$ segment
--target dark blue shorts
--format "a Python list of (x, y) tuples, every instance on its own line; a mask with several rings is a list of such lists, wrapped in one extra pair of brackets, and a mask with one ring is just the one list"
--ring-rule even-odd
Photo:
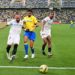
[(25, 31), (24, 34), (24, 36), (27, 36), (29, 40), (31, 40), (35, 41), (36, 37), (36, 36), (35, 32), (29, 31)]

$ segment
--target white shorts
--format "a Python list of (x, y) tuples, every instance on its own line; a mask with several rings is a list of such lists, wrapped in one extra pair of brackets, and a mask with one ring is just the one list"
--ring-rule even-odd
[(47, 37), (50, 36), (51, 38), (51, 30), (48, 30), (44, 31), (40, 31), (40, 34), (42, 39)]
[(13, 34), (9, 34), (7, 44), (10, 45), (15, 44), (19, 44), (20, 40), (20, 35), (16, 34), (15, 35)]

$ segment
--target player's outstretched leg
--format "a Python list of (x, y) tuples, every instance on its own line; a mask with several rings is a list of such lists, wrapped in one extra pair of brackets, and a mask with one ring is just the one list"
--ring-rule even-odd
[(51, 40), (50, 36), (47, 37), (48, 43), (48, 55), (49, 57), (52, 56), (51, 49)]
[(34, 58), (35, 57), (34, 46), (33, 48), (34, 42), (33, 40), (30, 40), (30, 46), (32, 54), (31, 58)]
[(10, 52), (11, 45), (7, 45), (6, 51), (7, 53), (7, 57), (10, 61), (11, 59), (10, 54), (9, 50)]
[(28, 42), (28, 37), (26, 36), (24, 36), (24, 44), (25, 54), (24, 58), (27, 59), (28, 57), (28, 45), (27, 40)]
[(42, 54), (45, 55), (46, 55), (45, 50), (44, 52), (46, 45), (47, 44), (43, 44), (42, 47)]
[(11, 59), (12, 57), (12, 62), (15, 58), (18, 46), (18, 44), (14, 44), (14, 48), (13, 49)]
[(34, 48), (32, 46), (31, 49), (32, 54), (31, 58), (34, 58), (35, 57)]
[(25, 43), (24, 46), (25, 51), (26, 55), (24, 57), (26, 60), (28, 57), (28, 43)]
[(42, 50), (42, 54), (45, 55), (46, 55), (45, 50), (46, 44), (47, 46), (47, 41), (45, 37), (43, 40)]

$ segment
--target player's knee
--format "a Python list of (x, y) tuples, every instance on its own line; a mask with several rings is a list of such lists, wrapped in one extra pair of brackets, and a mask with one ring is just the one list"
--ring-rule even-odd
[(46, 42), (42, 45), (46, 46), (48, 44)]
[(47, 44), (47, 40), (46, 42), (45, 40), (43, 44), (46, 45)]
[(27, 43), (28, 40), (24, 38), (24, 43)]
[(51, 41), (48, 41), (48, 45), (51, 45)]
[(27, 41), (28, 40), (24, 39), (24, 43), (27, 43)]

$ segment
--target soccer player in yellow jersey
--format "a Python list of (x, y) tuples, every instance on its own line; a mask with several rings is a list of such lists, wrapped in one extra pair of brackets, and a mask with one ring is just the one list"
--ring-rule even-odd
[(27, 43), (29, 38), (30, 41), (30, 46), (32, 54), (31, 58), (34, 58), (35, 57), (34, 48), (34, 43), (36, 36), (35, 32), (34, 31), (36, 27), (37, 21), (36, 16), (35, 18), (32, 14), (32, 10), (28, 10), (27, 12), (27, 16), (25, 16), (23, 20), (24, 24), (24, 43), (25, 53), (26, 53), (24, 57), (26, 60), (28, 57), (28, 43)]
[(70, 27), (74, 27), (74, 23), (72, 19), (70, 22), (70, 25), (71, 23)]

